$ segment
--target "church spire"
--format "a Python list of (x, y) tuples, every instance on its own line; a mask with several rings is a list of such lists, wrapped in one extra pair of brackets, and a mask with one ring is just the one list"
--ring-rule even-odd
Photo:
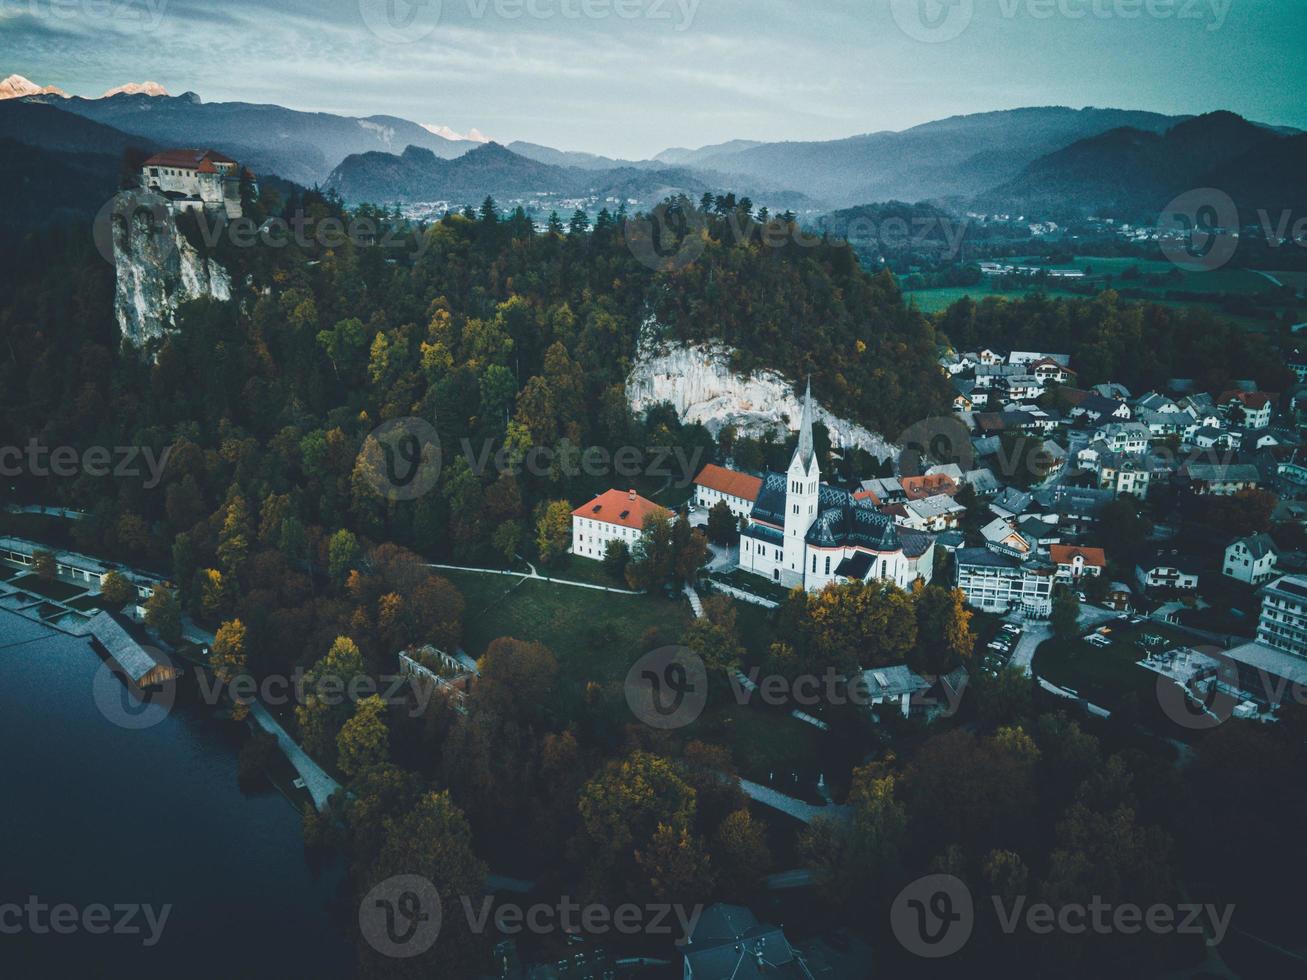
[(805, 471), (810, 467), (814, 454), (814, 447), (812, 427), (813, 417), (811, 387), (811, 378), (809, 374), (802, 409), (798, 442), (795, 453)]

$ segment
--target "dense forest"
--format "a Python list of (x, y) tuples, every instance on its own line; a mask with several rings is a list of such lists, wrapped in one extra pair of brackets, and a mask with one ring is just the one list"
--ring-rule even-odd
[[(731, 343), (742, 364), (811, 375), (832, 408), (889, 434), (946, 408), (950, 390), (935, 361), (938, 344), (1070, 350), (1090, 382), (1111, 376), (1139, 386), (1176, 373), (1280, 380), (1266, 352), (1193, 315), (1099, 299), (954, 306), (936, 324), (905, 308), (891, 274), (866, 275), (842, 244), (801, 238), (788, 219), (752, 214), (747, 201), (678, 202), (703, 252), (684, 268), (650, 269), (626, 246), (620, 214), (535, 229), (522, 213), (499, 215), (492, 201), (423, 227), (371, 210), (348, 215), (329, 197), (267, 195), (254, 212), (369, 221), (392, 230), (367, 242), (243, 249), (225, 238), (210, 247), (238, 284), (235, 303), (197, 302), (182, 308), (177, 329), (144, 352), (121, 349), (112, 310), (113, 272), (83, 230), (51, 231), (0, 244), (0, 265), (12, 287), (0, 307), (0, 444), (167, 449), (162, 480), (9, 477), (12, 497), (87, 507), (70, 540), (87, 551), (157, 568), (176, 586), (151, 601), (150, 622), (175, 640), (182, 610), (217, 632), (211, 661), (219, 676), (309, 673), (293, 718), (301, 743), (349, 786), (322, 815), (306, 815), (307, 843), (346, 854), (358, 895), (391, 874), (417, 872), (478, 906), (488, 872), (510, 857), (548, 889), (597, 901), (766, 902), (761, 877), (800, 866), (817, 874), (807, 915), (853, 928), (896, 956), (882, 926), (892, 896), (915, 875), (945, 870), (967, 881), (977, 896), (1031, 894), (1057, 901), (1173, 901), (1192, 883), (1185, 863), (1209, 859), (1212, 840), (1260, 841), (1278, 855), (1300, 847), (1280, 824), (1223, 804), (1217, 788), (1244, 752), (1292, 769), (1303, 757), (1297, 731), (1217, 733), (1185, 779), (1128, 718), (1093, 732), (1045, 707), (1020, 673), (978, 679), (958, 718), (874, 726), (859, 705), (833, 711), (819, 750), (829, 783), (852, 819), (779, 832), (755, 813), (734, 781), (746, 710), (731, 704), (729, 672), (754, 665), (784, 678), (909, 661), (918, 670), (943, 673), (969, 658), (975, 637), (958, 592), (849, 584), (814, 597), (793, 594), (763, 625), (719, 596), (689, 625), (659, 596), (655, 624), (625, 647), (593, 624), (575, 624), (584, 668), (529, 636), (501, 636), (488, 644), (467, 703), (436, 699), (424, 712), (370, 698), (351, 705), (326, 699), (327, 684), (394, 671), (397, 650), (426, 642), (456, 650), (471, 612), (461, 590), (425, 562), (550, 561), (566, 538), (569, 509), (612, 481), (563, 470), (482, 472), (450, 453), (431, 492), (406, 501), (379, 495), (362, 446), (378, 425), (409, 416), (432, 422), (444, 447), (467, 441), (518, 457), (528, 446), (682, 446), (722, 453), (706, 433), (661, 408), (633, 418), (622, 387), (642, 325), (654, 320), (670, 337)], [(1004, 941), (984, 928), (965, 956), (976, 972), (1038, 968), (1049, 976), (1140, 975), (1200, 958), (1192, 942), (1152, 936)], [(595, 666), (675, 642), (691, 648), (715, 671), (706, 725), (670, 734), (633, 723), (620, 686)], [(411, 962), (386, 961), (359, 945), (362, 976), (471, 975), (486, 964), (486, 942), (453, 916), (437, 947)], [(634, 550), (643, 561), (656, 546), (678, 578), (693, 576), (701, 552), (682, 521), (660, 541), (651, 526)], [(1204, 803), (1201, 822), (1169, 836), (1192, 801)], [(1240, 882), (1242, 865), (1222, 863), (1220, 881)], [(750, 453), (783, 462), (783, 446)]]

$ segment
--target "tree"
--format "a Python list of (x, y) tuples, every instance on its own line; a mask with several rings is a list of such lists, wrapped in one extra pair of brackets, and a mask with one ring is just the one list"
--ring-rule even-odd
[(772, 859), (766, 840), (764, 827), (753, 819), (746, 807), (733, 812), (724, 819), (712, 839), (711, 850), (720, 889), (729, 898), (740, 898), (752, 892), (771, 865)]
[(145, 604), (145, 621), (159, 633), (160, 637), (170, 644), (180, 643), (182, 637), (182, 612), (180, 603), (172, 591), (162, 586), (156, 586)]
[(626, 568), (630, 560), (630, 549), (625, 541), (618, 539), (612, 539), (606, 544), (602, 564), (605, 571), (609, 576), (618, 581), (623, 581)]
[(709, 554), (708, 540), (701, 530), (691, 529), (687, 520), (682, 516), (673, 529), (674, 569), (676, 576), (683, 581), (692, 582), (696, 579), (699, 569), (707, 562)]
[[(210, 651), (210, 664), (221, 683), (228, 685), (238, 676), (244, 674), (247, 668), (246, 644), (246, 629), (240, 619), (233, 619), (222, 624), (217, 631)], [(242, 721), (248, 714), (248, 704), (235, 700), (232, 714), (233, 720)]]
[(557, 678), (559, 665), (552, 652), (543, 644), (502, 637), (491, 642), (478, 664), (480, 678), (474, 692), (477, 705), (490, 707), (506, 718), (537, 720), (541, 714), (541, 706), (548, 701)]
[(36, 574), (41, 580), (49, 582), (55, 579), (57, 572), (57, 562), (54, 554), (47, 550), (36, 550), (33, 554), (33, 568)]
[(691, 622), (683, 639), (684, 644), (700, 657), (708, 670), (714, 672), (721, 671), (732, 672), (738, 669), (744, 656), (744, 649), (738, 637), (735, 608), (731, 600), (723, 596), (712, 596), (704, 601), (704, 616), (696, 618)]
[(121, 573), (117, 571), (109, 571), (100, 584), (100, 593), (105, 602), (116, 607), (120, 607), (134, 598), (136, 594), (136, 590), (129, 580)]
[(1078, 595), (1070, 589), (1066, 589), (1053, 601), (1051, 624), (1055, 634), (1059, 639), (1066, 640), (1074, 638), (1078, 635), (1081, 603)]
[(353, 777), (371, 769), (385, 765), (389, 759), (389, 733), (385, 720), (386, 704), (380, 696), (375, 695), (358, 701), (353, 716), (342, 726), (337, 738), (338, 765), (346, 775)]
[(644, 516), (641, 533), (632, 552), (632, 559), (626, 570), (627, 581), (633, 589), (651, 590), (673, 577), (675, 569), (675, 552), (669, 513), (660, 508)]
[(946, 673), (971, 656), (975, 645), (975, 636), (970, 627), (972, 613), (965, 607), (965, 594), (960, 590), (931, 585), (915, 589), (914, 596), (916, 610), (918, 642), (908, 656), (908, 664), (916, 672), (936, 675)]
[(738, 538), (737, 521), (728, 504), (724, 501), (718, 501), (709, 511), (707, 526), (707, 536), (712, 543), (723, 545), (733, 544)]
[(567, 551), (571, 533), (571, 506), (566, 500), (555, 500), (541, 505), (538, 513), (536, 542), (538, 555), (543, 563), (550, 564)]
[(339, 584), (343, 583), (358, 557), (359, 551), (357, 539), (354, 534), (345, 529), (341, 529), (332, 534), (328, 543), (328, 572), (333, 581)]
[(336, 747), (336, 736), (351, 714), (348, 701), (345, 695), (356, 678), (365, 674), (362, 655), (356, 643), (347, 636), (339, 636), (322, 659), (305, 675), (302, 688), (302, 703), (296, 706), (295, 712), (305, 749), (324, 758), (330, 759)]

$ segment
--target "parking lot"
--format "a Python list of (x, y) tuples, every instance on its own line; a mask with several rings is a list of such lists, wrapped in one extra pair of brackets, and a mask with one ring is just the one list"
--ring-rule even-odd
[(1023, 628), (1014, 624), (1005, 623), (1000, 628), (996, 635), (983, 649), (979, 667), (985, 674), (995, 675), (1007, 667), (1023, 634)]

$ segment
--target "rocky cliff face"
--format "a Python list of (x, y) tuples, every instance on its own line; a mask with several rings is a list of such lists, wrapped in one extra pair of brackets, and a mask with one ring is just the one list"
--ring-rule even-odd
[[(626, 381), (627, 399), (633, 411), (641, 412), (658, 403), (667, 402), (674, 406), (684, 423), (701, 423), (715, 435), (726, 425), (734, 425), (742, 435), (759, 436), (772, 429), (778, 433), (797, 429), (802, 409), (791, 382), (774, 371), (756, 371), (743, 376), (731, 369), (731, 349), (723, 345), (695, 345), (660, 341), (656, 324), (648, 322), (643, 329), (637, 359)], [(881, 436), (857, 424), (834, 415), (817, 402), (813, 419), (825, 425), (835, 445), (842, 448), (860, 447), (879, 459), (894, 455), (898, 450)]]
[(232, 284), (229, 273), (214, 260), (203, 257), (177, 228), (170, 215), (156, 207), (117, 208), (110, 216), (113, 260), (116, 272), (115, 313), (125, 342), (139, 348), (174, 326), (177, 308), (183, 302), (206, 297), (221, 300), (230, 300)]

